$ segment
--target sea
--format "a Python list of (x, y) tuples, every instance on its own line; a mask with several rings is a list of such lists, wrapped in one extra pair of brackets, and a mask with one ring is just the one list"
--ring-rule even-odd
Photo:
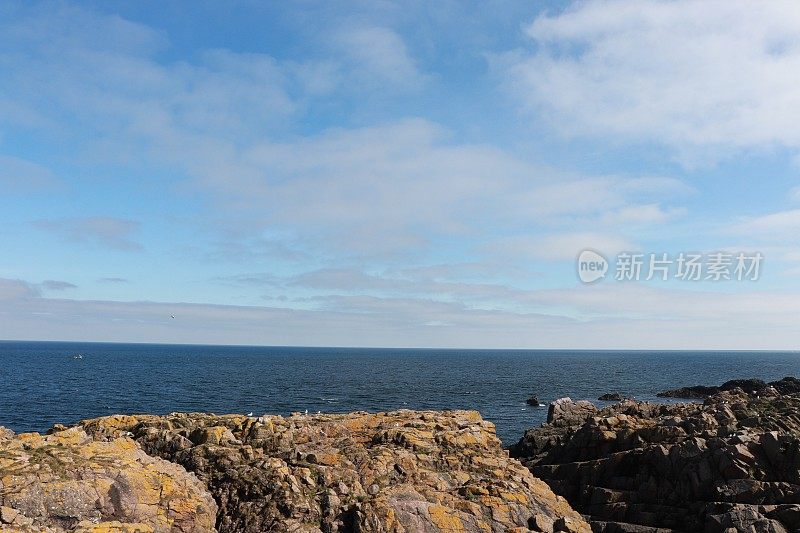
[[(769, 381), (800, 373), (800, 352), (697, 351), (511, 350), (401, 349), (176, 345), (0, 341), (0, 424), (17, 432), (44, 431), (56, 423), (69, 424), (82, 419), (118, 413), (145, 413), (164, 414), (176, 411), (288, 415), (292, 412), (329, 413), (360, 411), (471, 409), (493, 422), (504, 445), (514, 444), (527, 429), (545, 422), (548, 402), (561, 397), (590, 400), (601, 406), (598, 396), (615, 391), (642, 400), (666, 401), (655, 397), (659, 391), (683, 386), (720, 384), (728, 379), (756, 377)], [(532, 407), (525, 402), (533, 394), (544, 404)]]

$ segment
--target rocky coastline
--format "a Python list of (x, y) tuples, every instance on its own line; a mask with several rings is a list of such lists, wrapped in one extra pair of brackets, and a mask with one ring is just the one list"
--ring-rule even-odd
[[(523, 438), (510, 448), (510, 452), (587, 518), (595, 532), (665, 533), (670, 531), (741, 532), (800, 532), (800, 398), (795, 377), (768, 384), (758, 380), (741, 380), (703, 389), (708, 394), (703, 402), (666, 405), (628, 400), (600, 409), (591, 403), (563, 398), (551, 403), (547, 423), (526, 432)], [(679, 394), (698, 393), (699, 388), (683, 389)]]
[(0, 427), (0, 530), (23, 533), (288, 532), (542, 532), (657, 533), (702, 531), (711, 533), (800, 531), (800, 380), (787, 378), (778, 381), (738, 380), (719, 385), (670, 390), (668, 397), (704, 393), (704, 401), (665, 405), (626, 399), (603, 407), (584, 400), (559, 399), (549, 404), (547, 422), (529, 431), (505, 451), (492, 424), (473, 411), (410, 411), (253, 417), (179, 412), (168, 415), (114, 415), (51, 428), (46, 434), (12, 432)]
[(72, 427), (55, 426), (47, 435), (0, 433), (0, 530), (22, 532), (138, 533), (175, 531), (185, 533), (218, 532), (520, 532), (524, 531), (589, 533), (590, 527), (570, 505), (503, 449), (492, 424), (483, 420), (477, 412), (461, 411), (430, 412), (402, 411), (374, 414), (263, 416), (192, 414), (113, 416), (84, 421)]

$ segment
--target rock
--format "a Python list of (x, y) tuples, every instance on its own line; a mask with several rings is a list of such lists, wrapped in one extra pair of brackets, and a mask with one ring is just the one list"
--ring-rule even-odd
[(549, 405), (547, 423), (543, 427), (527, 431), (524, 437), (516, 444), (509, 447), (513, 457), (528, 457), (541, 455), (554, 446), (570, 438), (573, 432), (579, 428), (587, 418), (597, 412), (597, 408), (590, 402), (584, 400), (575, 402), (569, 398), (562, 398), (556, 400)]
[(528, 524), (528, 529), (539, 532), (553, 532), (555, 522), (551, 517), (541, 514), (537, 514), (529, 519)]
[(755, 394), (767, 387), (767, 383), (759, 379), (739, 379), (735, 380), (730, 380), (719, 387), (720, 391), (729, 391), (735, 389), (741, 389), (748, 394)]
[(702, 402), (665, 405), (627, 400), (598, 410), (560, 399), (547, 423), (527, 431), (520, 441), (509, 449), (512, 456), (520, 458), (536, 476), (546, 481), (556, 493), (565, 497), (575, 509), (587, 516), (595, 532), (615, 532), (698, 531), (717, 532), (744, 531), (800, 531), (800, 393), (780, 393), (780, 389), (794, 391), (793, 377), (769, 384), (755, 380), (732, 380)]
[(576, 402), (567, 397), (556, 400), (550, 404), (548, 414), (547, 422), (553, 425), (559, 426), (571, 426), (582, 423), (587, 417), (591, 416), (597, 412), (597, 408), (590, 402), (585, 400), (580, 400)]
[(559, 530), (589, 533), (590, 529), (582, 517), (516, 460), (510, 459), (495, 434), (494, 426), (472, 411), (418, 412), (404, 410), (390, 413), (330, 415), (265, 416), (256, 419), (236, 415), (174, 414), (165, 416), (107, 417), (81, 422), (81, 428), (96, 439), (114, 439), (128, 433), (146, 453), (181, 465), (200, 479), (218, 503), (217, 526), (220, 532), (302, 531), (307, 532), (430, 532), (527, 531), (531, 523), (543, 526), (548, 533)]
[(741, 532), (748, 531), (770, 533), (788, 533), (788, 531), (779, 521), (771, 519), (763, 515), (759, 510), (758, 506), (750, 505), (733, 505), (730, 509), (723, 513), (716, 515), (709, 515), (707, 519), (705, 530), (712, 532), (721, 532), (732, 531)]
[(581, 531), (581, 526), (577, 524), (571, 519), (567, 517), (562, 517), (555, 522), (553, 527), (555, 532), (576, 533)]
[(606, 393), (599, 397), (598, 399), (602, 401), (610, 401), (617, 402), (621, 401), (625, 399), (620, 393)]
[(666, 398), (693, 399), (704, 399), (719, 391), (719, 387), (713, 386), (707, 386), (697, 385), (659, 392), (656, 396)]
[(532, 406), (541, 406), (540, 401), (536, 395), (532, 395), (526, 400), (526, 404)]
[(660, 397), (686, 399), (703, 399), (719, 393), (739, 389), (748, 395), (771, 396), (778, 394), (791, 394), (800, 393), (800, 379), (792, 377), (785, 377), (780, 380), (768, 383), (756, 378), (744, 379), (737, 379), (728, 381), (719, 386), (706, 386), (700, 385), (680, 388), (661, 392), (656, 395)]
[(78, 531), (83, 532), (206, 532), (213, 531), (217, 509), (216, 503), (200, 481), (180, 467), (162, 459), (148, 456), (129, 438), (121, 436), (107, 440), (93, 440), (82, 428), (55, 429), (51, 434), (43, 436), (35, 433), (14, 434), (6, 430), (0, 431), (0, 529), (6, 530), (46, 532)]
[(793, 377), (785, 377), (780, 380), (769, 383), (774, 388), (781, 394), (796, 394), (800, 393), (800, 379)]

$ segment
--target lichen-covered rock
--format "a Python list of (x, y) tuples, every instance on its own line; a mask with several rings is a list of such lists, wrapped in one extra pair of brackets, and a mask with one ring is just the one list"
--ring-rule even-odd
[[(782, 394), (773, 386), (774, 392), (761, 388), (751, 395), (738, 387), (717, 393), (702, 403), (665, 405), (628, 401), (594, 412), (561, 400), (557, 413), (567, 413), (566, 418), (552, 418), (540, 428), (529, 430), (521, 441), (510, 449), (513, 456), (520, 457), (536, 476), (546, 480), (556, 493), (565, 496), (576, 509), (588, 515), (595, 532), (705, 531), (709, 532), (800, 531), (800, 394)], [(586, 412), (585, 418), (576, 425), (575, 412)], [(781, 385), (791, 386), (791, 382), (782, 380)]]
[(62, 429), (47, 435), (28, 433), (16, 435), (0, 427), (0, 530), (27, 532), (135, 533), (176, 531), (187, 533), (213, 532), (217, 505), (199, 480), (179, 466), (145, 454), (132, 439), (121, 436), (112, 440), (95, 441), (80, 428)]
[(518, 462), (507, 457), (491, 423), (482, 420), (478, 413), (464, 411), (442, 412), (399, 411), (390, 413), (333, 415), (248, 417), (235, 415), (175, 414), (164, 416), (108, 417), (84, 421), (81, 426), (97, 439), (129, 435), (150, 454), (178, 463), (201, 478), (220, 505), (217, 526), (220, 532), (304, 531), (343, 532), (347, 531), (411, 533), (537, 531), (590, 532), (589, 527), (572, 508)]

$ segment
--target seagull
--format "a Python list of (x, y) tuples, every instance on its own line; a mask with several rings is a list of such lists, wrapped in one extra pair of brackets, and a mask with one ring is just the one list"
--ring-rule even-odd
[(305, 415), (308, 415), (308, 409), (305, 410)]
[(246, 416), (251, 417), (253, 416), (253, 412), (249, 412)]

